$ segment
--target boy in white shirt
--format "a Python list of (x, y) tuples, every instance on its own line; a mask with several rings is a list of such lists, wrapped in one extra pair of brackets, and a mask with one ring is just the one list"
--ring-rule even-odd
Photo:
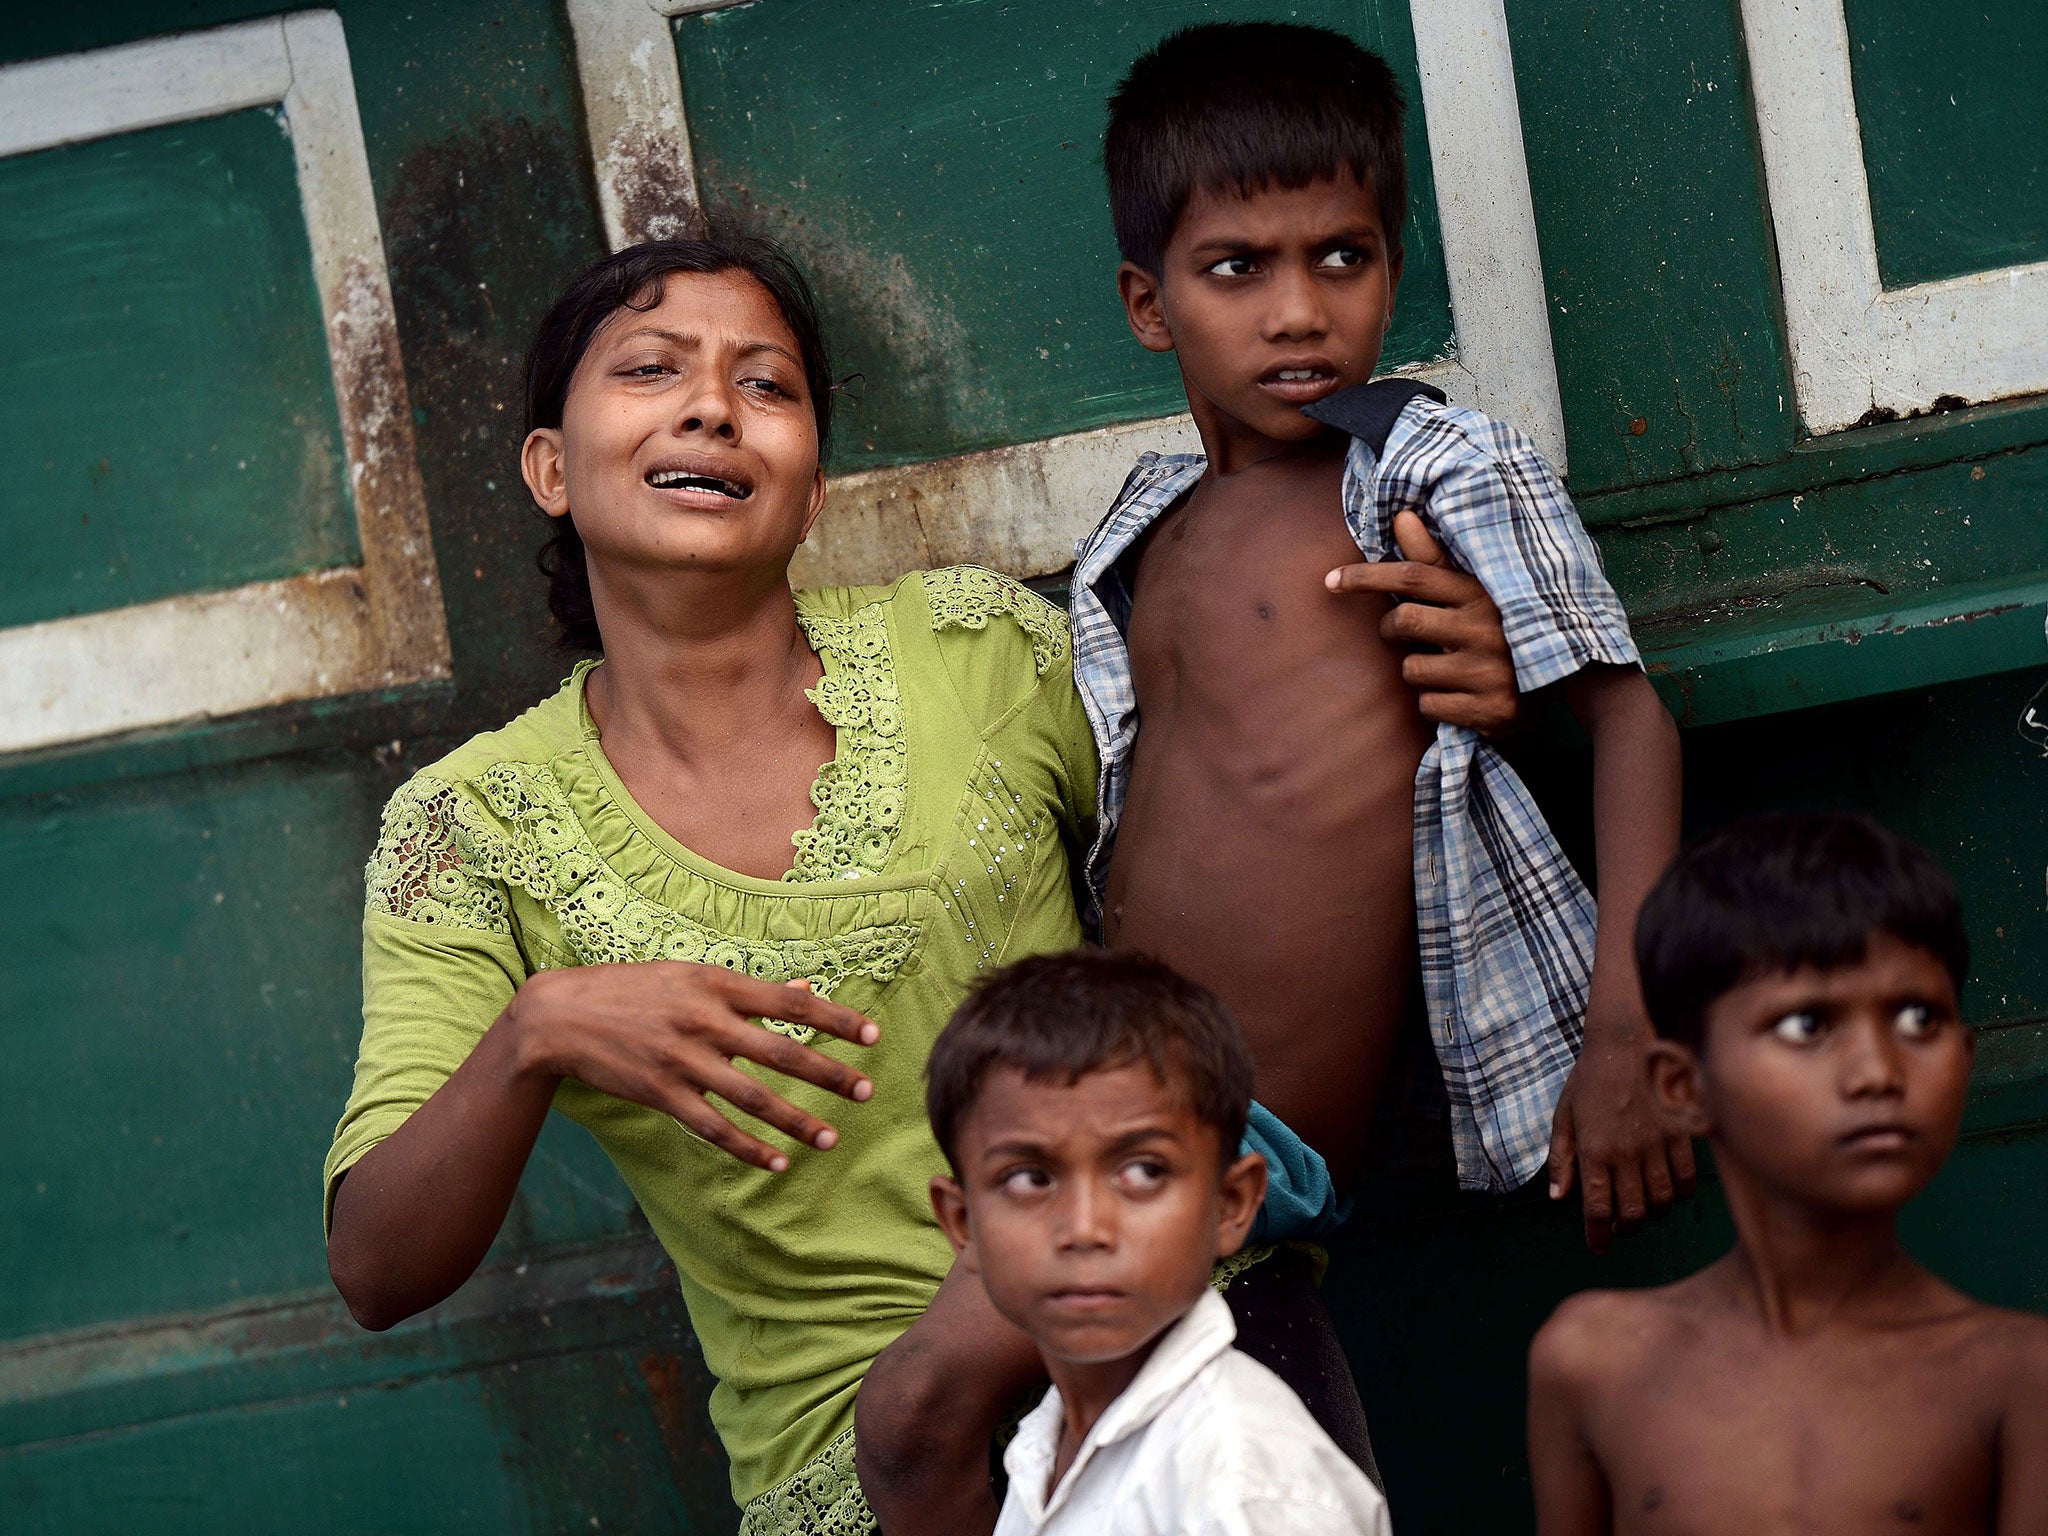
[(1267, 1169), (1258, 1153), (1236, 1156), (1250, 1102), (1253, 1064), (1238, 1028), (1211, 994), (1151, 960), (1115, 953), (1081, 952), (1032, 958), (1002, 970), (960, 1007), (933, 1049), (928, 1064), (928, 1114), (956, 1176), (932, 1180), (937, 1218), (999, 1312), (1036, 1341), (1053, 1387), (1021, 1425), (1004, 1459), (1010, 1482), (995, 1536), (1337, 1536), (1389, 1536), (1385, 1500), (1274, 1373), (1235, 1350), (1232, 1313), (1209, 1283), (1214, 1265), (1238, 1252), (1263, 1200)]

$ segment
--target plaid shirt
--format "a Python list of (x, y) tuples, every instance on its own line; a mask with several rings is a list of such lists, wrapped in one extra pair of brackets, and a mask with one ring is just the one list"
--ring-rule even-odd
[[(1466, 1188), (1506, 1192), (1528, 1181), (1544, 1164), (1556, 1104), (1577, 1055), (1594, 950), (1595, 906), (1516, 773), (1475, 731), (1441, 724), (1416, 776), (1414, 855), (1418, 951), (1432, 1035), (1448, 1092), (1460, 1182)], [(1400, 558), (1391, 530), (1397, 511), (1419, 512), (1454, 563), (1479, 577), (1500, 611), (1520, 690), (1528, 694), (1595, 662), (1639, 662), (1620, 601), (1605, 578), (1598, 553), (1555, 474), (1524, 435), (1473, 411), (1418, 397), (1400, 411), (1381, 455), (1354, 438), (1341, 487), (1346, 522), (1365, 560)], [(1139, 718), (1127, 643), (1131, 598), (1122, 561), (1143, 533), (1195, 485), (1207, 467), (1203, 456), (1145, 454), (1102, 523), (1077, 545), (1071, 599), (1077, 682), (1100, 748), (1100, 830), (1084, 866), (1092, 919), (1099, 929), (1110, 855), (1127, 792)]]

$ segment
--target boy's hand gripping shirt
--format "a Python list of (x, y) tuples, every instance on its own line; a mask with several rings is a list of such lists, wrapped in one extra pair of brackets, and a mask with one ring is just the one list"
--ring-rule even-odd
[[(1414, 872), (1418, 952), (1431, 1032), (1448, 1093), (1460, 1184), (1476, 1190), (1507, 1191), (1528, 1181), (1545, 1161), (1555, 1107), (1577, 1056), (1595, 945), (1595, 906), (1522, 782), (1496, 750), (1471, 729), (1440, 724), (1415, 780)], [(1405, 380), (1386, 380), (1338, 392), (1309, 413), (1353, 434), (1342, 483), (1343, 515), (1364, 560), (1399, 559), (1391, 524), (1399, 511), (1417, 512), (1456, 565), (1478, 578), (1500, 611), (1520, 691), (1530, 694), (1593, 663), (1639, 663), (1622, 606), (1560, 481), (1526, 436), (1477, 412), (1447, 405), (1438, 392)], [(1127, 640), (1131, 601), (1126, 559), (1144, 533), (1195, 485), (1207, 468), (1203, 455), (1143, 455), (1102, 523), (1077, 545), (1071, 595), (1076, 681), (1100, 751), (1099, 831), (1085, 865), (1091, 924), (1100, 929), (1110, 855), (1127, 793), (1139, 722)]]

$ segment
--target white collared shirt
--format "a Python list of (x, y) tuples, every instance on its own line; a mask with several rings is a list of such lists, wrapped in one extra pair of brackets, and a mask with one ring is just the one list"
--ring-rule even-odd
[(1163, 1336), (1141, 1371), (1094, 1424), (1058, 1489), (1047, 1491), (1064, 1417), (1056, 1388), (1024, 1419), (1004, 1458), (1010, 1481), (995, 1536), (1355, 1536), (1391, 1536), (1385, 1500), (1356, 1465), (1341, 1452), (1279, 1376), (1234, 1348), (1235, 1322), (1223, 1297), (1206, 1288), (1194, 1308)]

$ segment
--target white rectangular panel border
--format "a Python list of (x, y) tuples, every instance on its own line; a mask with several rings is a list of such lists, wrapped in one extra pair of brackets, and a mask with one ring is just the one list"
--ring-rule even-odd
[(292, 143), (323, 318), (363, 564), (0, 631), (0, 752), (20, 752), (195, 719), (448, 677), (449, 648), (376, 209), (342, 24), (332, 10), (293, 15), (0, 68), (0, 157), (269, 105), (279, 105)]
[(1881, 285), (1869, 187), (1851, 74), (1850, 42), (1842, 0), (1741, 0), (1741, 11), (1780, 270), (1799, 412), (1809, 432), (1821, 434), (1852, 426), (1873, 408), (1903, 413), (1928, 409), (1943, 394), (1975, 403), (2048, 390), (2048, 262), (2008, 267), (1893, 290)]
[[(1455, 335), (1453, 356), (1398, 371), (1434, 384), (1456, 403), (1484, 410), (1526, 432), (1563, 473), (1566, 439), (1503, 0), (1414, 0), (1411, 4)], [(1180, 415), (837, 478), (830, 488), (827, 507), (791, 574), (802, 585), (881, 581), (922, 566), (974, 560), (1018, 576), (1050, 575), (1071, 563), (1073, 541), (1100, 518), (1138, 451), (1198, 449), (1189, 417)], [(671, 18), (725, 8), (747, 0), (567, 0), (584, 93), (594, 168), (612, 248), (702, 227)]]
[(1454, 402), (1473, 406), (1526, 433), (1562, 475), (1568, 467), (1565, 428), (1504, 0), (1413, 0), (1411, 11), (1454, 325), (1456, 362), (1466, 381), (1463, 392), (1447, 388)]

